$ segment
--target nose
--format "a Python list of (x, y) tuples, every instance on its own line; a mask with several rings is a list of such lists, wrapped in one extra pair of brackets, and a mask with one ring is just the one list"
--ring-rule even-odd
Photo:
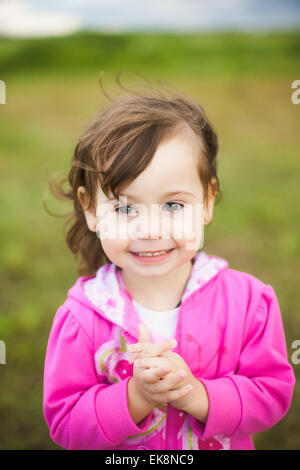
[(160, 238), (160, 218), (159, 214), (153, 214), (153, 210), (145, 210), (139, 215), (137, 224), (138, 226), (137, 234), (138, 238), (149, 239), (155, 239)]
[(159, 205), (153, 204), (151, 208), (149, 209), (145, 207), (142, 211), (140, 211), (138, 216), (135, 220), (136, 224), (134, 228), (135, 234), (135, 238), (142, 239), (151, 239), (170, 238), (170, 231), (168, 225), (162, 216), (161, 210)]

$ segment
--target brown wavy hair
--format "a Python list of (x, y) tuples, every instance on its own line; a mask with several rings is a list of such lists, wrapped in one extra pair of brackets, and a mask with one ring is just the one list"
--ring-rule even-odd
[[(101, 72), (99, 82), (104, 95), (110, 100), (110, 104), (93, 118), (79, 139), (75, 148), (68, 177), (56, 182), (57, 173), (50, 177), (49, 186), (51, 193), (60, 200), (73, 201), (74, 209), (71, 213), (65, 215), (64, 233), (68, 247), (77, 259), (80, 254), (78, 269), (79, 275), (94, 275), (99, 267), (111, 262), (103, 250), (96, 233), (89, 230), (81, 204), (77, 196), (79, 186), (85, 187), (89, 200), (88, 209), (95, 211), (97, 190), (100, 186), (107, 197), (114, 196), (117, 200), (119, 195), (150, 163), (160, 143), (188, 127), (201, 138), (202, 149), (199, 145), (199, 162), (198, 171), (204, 194), (203, 204), (207, 203), (210, 193), (218, 198), (221, 194), (216, 161), (218, 146), (217, 134), (208, 120), (203, 108), (190, 97), (159, 81), (160, 85), (158, 90), (144, 78), (147, 83), (146, 89), (141, 93), (134, 92), (132, 88), (126, 88), (120, 83), (118, 74), (116, 80), (121, 89), (126, 92), (112, 99), (103, 88), (102, 80), (103, 72)], [(49, 211), (43, 198), (44, 208), (51, 215), (58, 216)], [(64, 190), (63, 184), (67, 181), (71, 188)]]

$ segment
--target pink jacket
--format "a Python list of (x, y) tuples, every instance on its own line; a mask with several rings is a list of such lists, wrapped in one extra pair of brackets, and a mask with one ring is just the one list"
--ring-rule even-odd
[[(195, 255), (195, 262), (183, 296), (179, 311), (175, 337), (179, 345), (172, 350), (182, 356), (194, 375), (204, 384), (209, 400), (208, 422), (204, 423), (166, 403), (162, 408), (155, 408), (137, 426), (128, 411), (127, 386), (134, 366), (129, 361), (128, 344), (137, 342), (139, 318), (135, 310), (130, 293), (125, 289), (119, 268), (113, 263), (98, 268), (96, 276), (80, 277), (70, 289), (66, 300), (57, 310), (49, 337), (45, 360), (43, 409), (53, 442), (66, 449), (157, 449), (255, 449), (251, 435), (269, 429), (282, 419), (291, 404), (295, 381), (293, 369), (288, 361), (286, 345), (279, 304), (273, 288), (249, 274), (229, 268), (224, 259), (201, 252)], [(163, 338), (152, 335), (153, 342)]]

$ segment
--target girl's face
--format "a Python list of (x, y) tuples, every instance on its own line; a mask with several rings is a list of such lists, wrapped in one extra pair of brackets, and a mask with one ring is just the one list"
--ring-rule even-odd
[[(108, 199), (100, 188), (98, 194), (96, 216), (90, 213), (86, 217), (89, 227), (96, 224), (99, 237), (104, 251), (110, 260), (124, 270), (128, 270), (143, 277), (152, 276), (156, 277), (164, 275), (191, 260), (204, 243), (203, 219), (205, 215), (210, 219), (212, 218), (214, 198), (211, 198), (206, 209), (203, 205), (203, 189), (197, 171), (197, 167), (200, 139), (193, 133), (175, 136), (164, 142), (159, 146), (150, 164), (126, 189), (119, 199)], [(165, 255), (157, 257), (149, 257), (134, 255), (134, 253), (154, 252), (162, 250), (171, 250)]]

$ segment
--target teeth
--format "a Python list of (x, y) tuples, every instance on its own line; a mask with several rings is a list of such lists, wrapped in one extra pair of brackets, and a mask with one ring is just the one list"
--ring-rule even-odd
[(171, 250), (163, 250), (165, 251), (160, 251), (152, 253), (143, 252), (139, 253), (134, 253), (137, 254), (139, 256), (144, 256), (148, 257), (147, 256), (151, 257), (152, 256), (156, 256), (167, 253), (167, 252)]

